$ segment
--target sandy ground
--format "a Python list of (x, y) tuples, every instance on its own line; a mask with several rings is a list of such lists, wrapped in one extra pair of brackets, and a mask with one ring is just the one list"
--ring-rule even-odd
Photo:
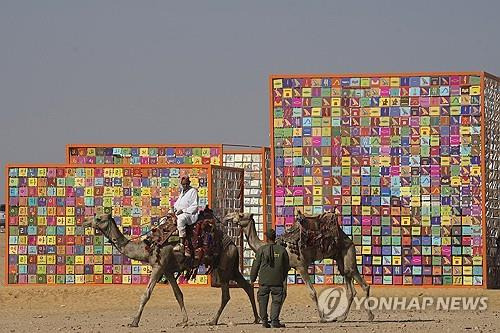
[[(221, 317), (220, 325), (213, 327), (205, 325), (217, 310), (220, 299), (220, 290), (212, 288), (188, 287), (183, 288), (185, 302), (190, 320), (188, 328), (178, 328), (174, 325), (182, 319), (177, 303), (168, 285), (162, 285), (157, 287), (144, 311), (139, 328), (131, 328), (127, 327), (137, 308), (139, 300), (145, 288), (144, 286), (38, 286), (22, 287), (1, 285), (0, 290), (0, 332), (181, 332), (259, 332), (272, 331), (250, 323), (253, 319), (251, 309), (245, 294), (239, 289), (231, 289), (231, 299)], [(430, 309), (423, 311), (374, 311), (375, 318), (374, 322), (368, 322), (366, 314), (360, 311), (352, 311), (345, 323), (318, 324), (318, 316), (304, 286), (291, 286), (282, 313), (282, 321), (288, 328), (279, 330), (290, 332), (326, 331), (345, 332), (463, 332), (497, 332), (500, 325), (500, 291), (466, 288), (424, 288), (372, 287), (372, 296), (392, 295), (397, 296), (488, 296), (488, 309), (484, 311), (437, 311)], [(1, 269), (0, 274), (3, 282), (5, 246), (4, 235), (0, 234)], [(361, 291), (358, 287), (358, 296)]]

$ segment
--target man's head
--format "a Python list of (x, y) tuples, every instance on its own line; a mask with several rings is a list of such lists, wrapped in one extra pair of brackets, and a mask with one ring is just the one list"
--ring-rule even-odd
[(270, 241), (274, 242), (276, 239), (276, 233), (274, 229), (270, 229), (266, 231), (266, 236), (268, 241)]
[(185, 191), (189, 189), (190, 187), (190, 180), (188, 176), (183, 176), (181, 179), (181, 185), (183, 190)]

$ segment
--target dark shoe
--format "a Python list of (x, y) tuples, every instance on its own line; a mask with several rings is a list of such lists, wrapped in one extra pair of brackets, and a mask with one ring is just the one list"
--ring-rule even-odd
[(271, 327), (274, 328), (283, 328), (287, 327), (283, 324), (279, 322), (274, 322), (276, 323), (271, 323)]
[(270, 328), (271, 327), (267, 321), (266, 321), (262, 323), (262, 327), (265, 328)]

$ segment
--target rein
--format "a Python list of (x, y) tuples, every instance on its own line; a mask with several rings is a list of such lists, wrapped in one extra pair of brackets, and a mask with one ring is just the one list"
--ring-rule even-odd
[(153, 231), (153, 228), (137, 236), (132, 237), (128, 240), (130, 241), (133, 241), (142, 237), (146, 235), (152, 231)]
[(168, 215), (160, 219), (160, 220), (164, 218), (165, 218), (165, 221), (163, 223), (159, 223), (159, 224), (154, 226), (149, 230), (142, 233), (140, 235), (129, 238), (129, 241), (133, 241), (138, 239), (150, 233), (157, 228), (166, 223), (167, 223), (169, 215)]

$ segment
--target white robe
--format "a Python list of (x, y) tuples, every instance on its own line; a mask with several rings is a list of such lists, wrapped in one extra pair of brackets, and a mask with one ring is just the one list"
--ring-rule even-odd
[(186, 192), (181, 192), (181, 194), (174, 204), (175, 211), (183, 210), (183, 213), (177, 216), (177, 224), (180, 236), (185, 238), (185, 227), (196, 222), (198, 217), (198, 193), (195, 188), (191, 188)]

